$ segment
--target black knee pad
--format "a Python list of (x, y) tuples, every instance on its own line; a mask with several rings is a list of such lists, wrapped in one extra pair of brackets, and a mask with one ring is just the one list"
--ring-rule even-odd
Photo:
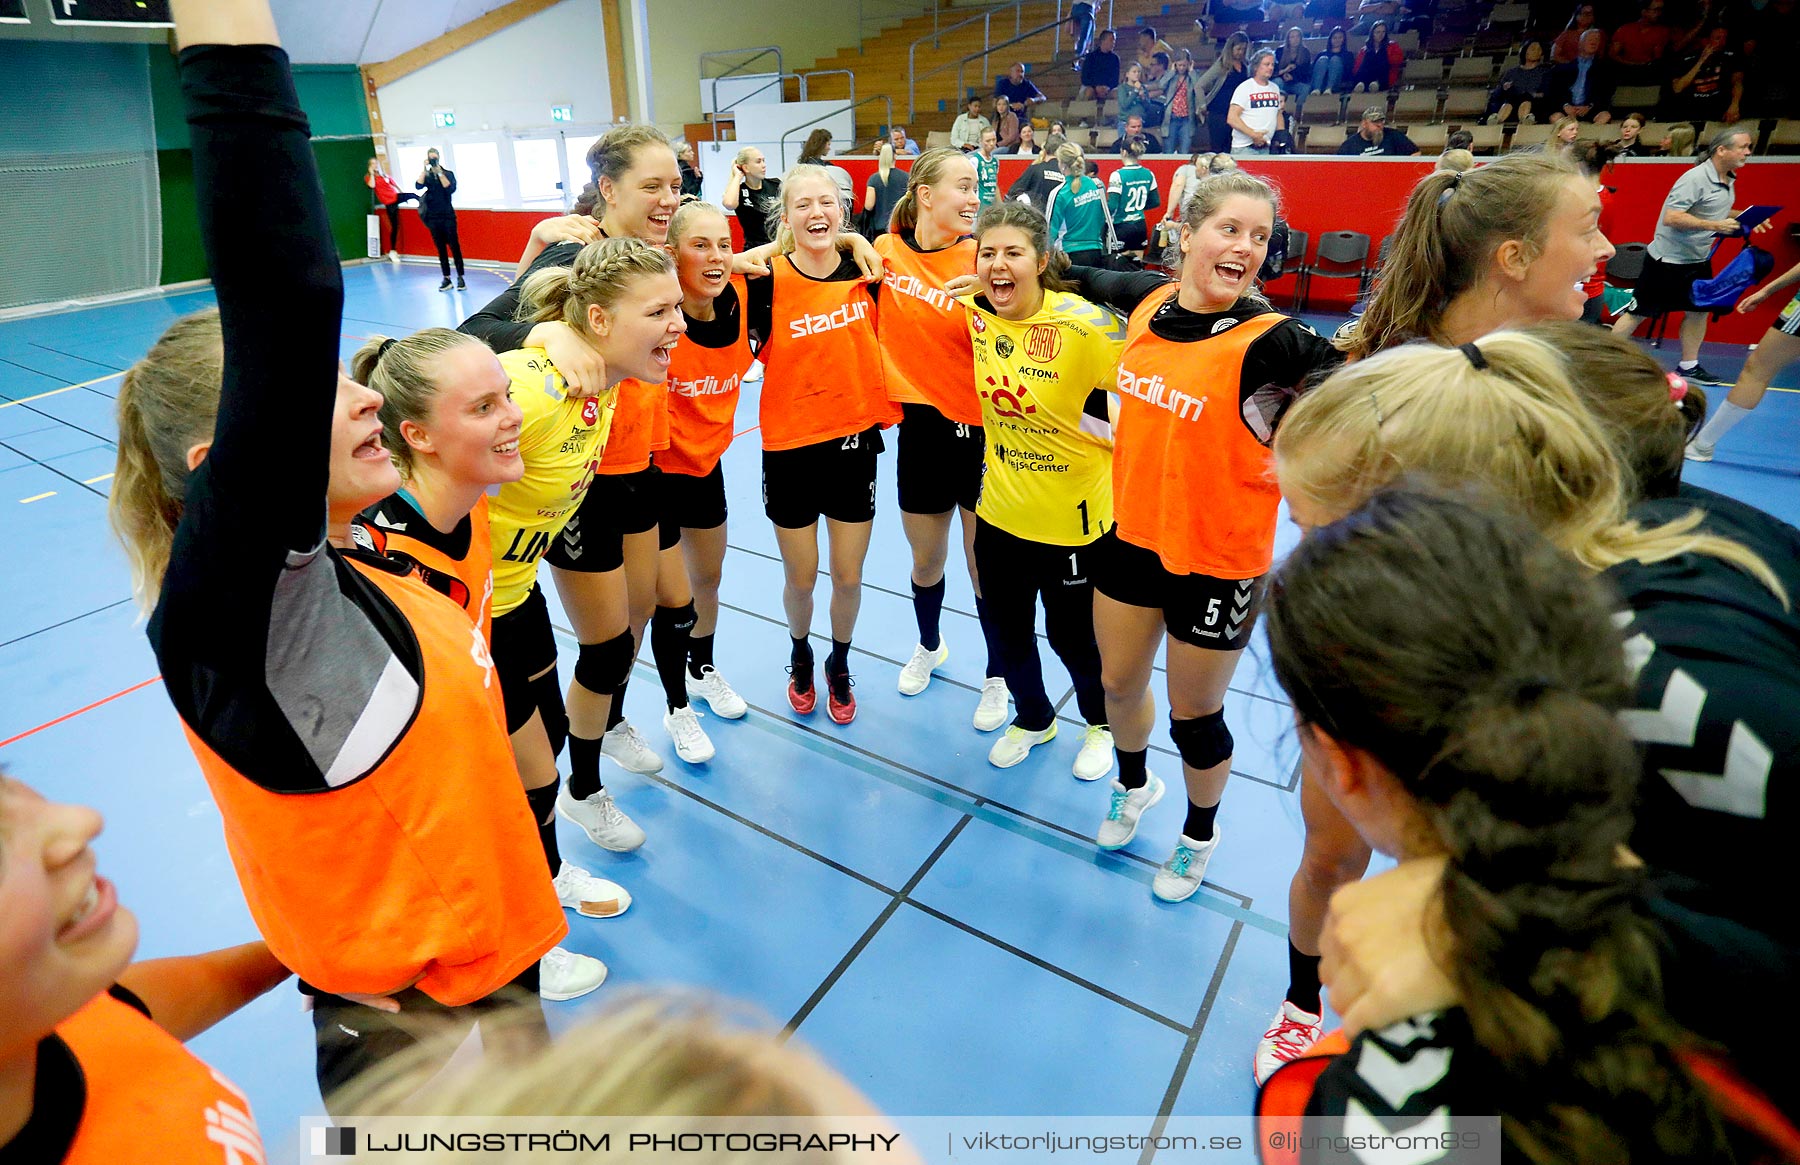
[(1192, 719), (1170, 718), (1170, 735), (1185, 765), (1196, 770), (1207, 770), (1229, 759), (1234, 753), (1234, 739), (1226, 723), (1223, 709), (1209, 715)]
[(610, 640), (597, 644), (585, 644), (580, 647), (574, 671), (574, 680), (583, 687), (597, 694), (610, 695), (616, 692), (628, 677), (636, 655), (636, 642), (628, 629)]
[(651, 623), (651, 632), (653, 636), (662, 633), (688, 634), (692, 631), (697, 622), (697, 613), (694, 604), (690, 601), (682, 606), (674, 607), (657, 606), (654, 611)]
[(552, 669), (531, 683), (531, 690), (534, 703), (539, 713), (554, 757), (560, 756), (568, 735), (569, 724), (564, 697), (556, 670)]
[(560, 775), (554, 782), (541, 788), (524, 790), (536, 824), (540, 827), (548, 825), (553, 821), (557, 799), (561, 786)]

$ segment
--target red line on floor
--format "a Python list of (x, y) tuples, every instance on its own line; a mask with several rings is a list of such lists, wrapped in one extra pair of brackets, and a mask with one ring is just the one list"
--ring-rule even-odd
[(0, 740), (0, 748), (4, 748), (23, 739), (74, 718), (110, 702), (135, 692), (159, 681), (161, 676), (155, 676), (66, 714), (4, 740)]

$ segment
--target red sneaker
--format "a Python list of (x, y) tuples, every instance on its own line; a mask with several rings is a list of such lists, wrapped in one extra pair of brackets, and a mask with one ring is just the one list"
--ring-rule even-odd
[(852, 690), (853, 680), (848, 672), (835, 675), (827, 672), (828, 696), (828, 713), (835, 722), (841, 725), (847, 725), (855, 719), (857, 708), (856, 701)]
[[(810, 668), (805, 669), (803, 674), (790, 665), (789, 670), (791, 678), (787, 687), (787, 694), (790, 704), (797, 713), (808, 716), (815, 710), (817, 697), (816, 687), (812, 684), (812, 674)], [(798, 681), (803, 677), (807, 682), (805, 691), (799, 690)]]

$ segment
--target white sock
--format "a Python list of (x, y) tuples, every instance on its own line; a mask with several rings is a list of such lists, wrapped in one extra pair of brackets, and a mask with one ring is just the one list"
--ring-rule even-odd
[(1724, 400), (1708, 420), (1694, 440), (1695, 444), (1703, 448), (1710, 449), (1732, 428), (1749, 415), (1752, 410), (1738, 406), (1728, 400)]
[(1698, 367), (1699, 363), (1697, 359), (1692, 361), (1678, 361), (1678, 371), (1691, 371)]

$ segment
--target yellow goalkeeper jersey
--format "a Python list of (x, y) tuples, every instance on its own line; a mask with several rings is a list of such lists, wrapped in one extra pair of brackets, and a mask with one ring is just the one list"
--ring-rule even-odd
[(525, 348), (502, 354), (500, 360), (512, 382), (512, 395), (524, 413), (519, 449), (526, 468), (522, 480), (504, 485), (488, 504), (493, 557), (494, 616), (504, 615), (523, 603), (536, 581), (537, 565), (585, 496), (603, 451), (616, 406), (616, 391), (610, 388), (598, 396), (582, 400), (568, 398), (565, 383), (541, 348)]
[(1015, 537), (1053, 545), (1080, 546), (1093, 542), (1112, 525), (1112, 443), (1108, 403), (1126, 333), (1124, 322), (1108, 310), (1072, 294), (1047, 290), (1039, 312), (1020, 322), (997, 317), (980, 296), (968, 299), (974, 375), (982, 410), (987, 452), (977, 515)]

